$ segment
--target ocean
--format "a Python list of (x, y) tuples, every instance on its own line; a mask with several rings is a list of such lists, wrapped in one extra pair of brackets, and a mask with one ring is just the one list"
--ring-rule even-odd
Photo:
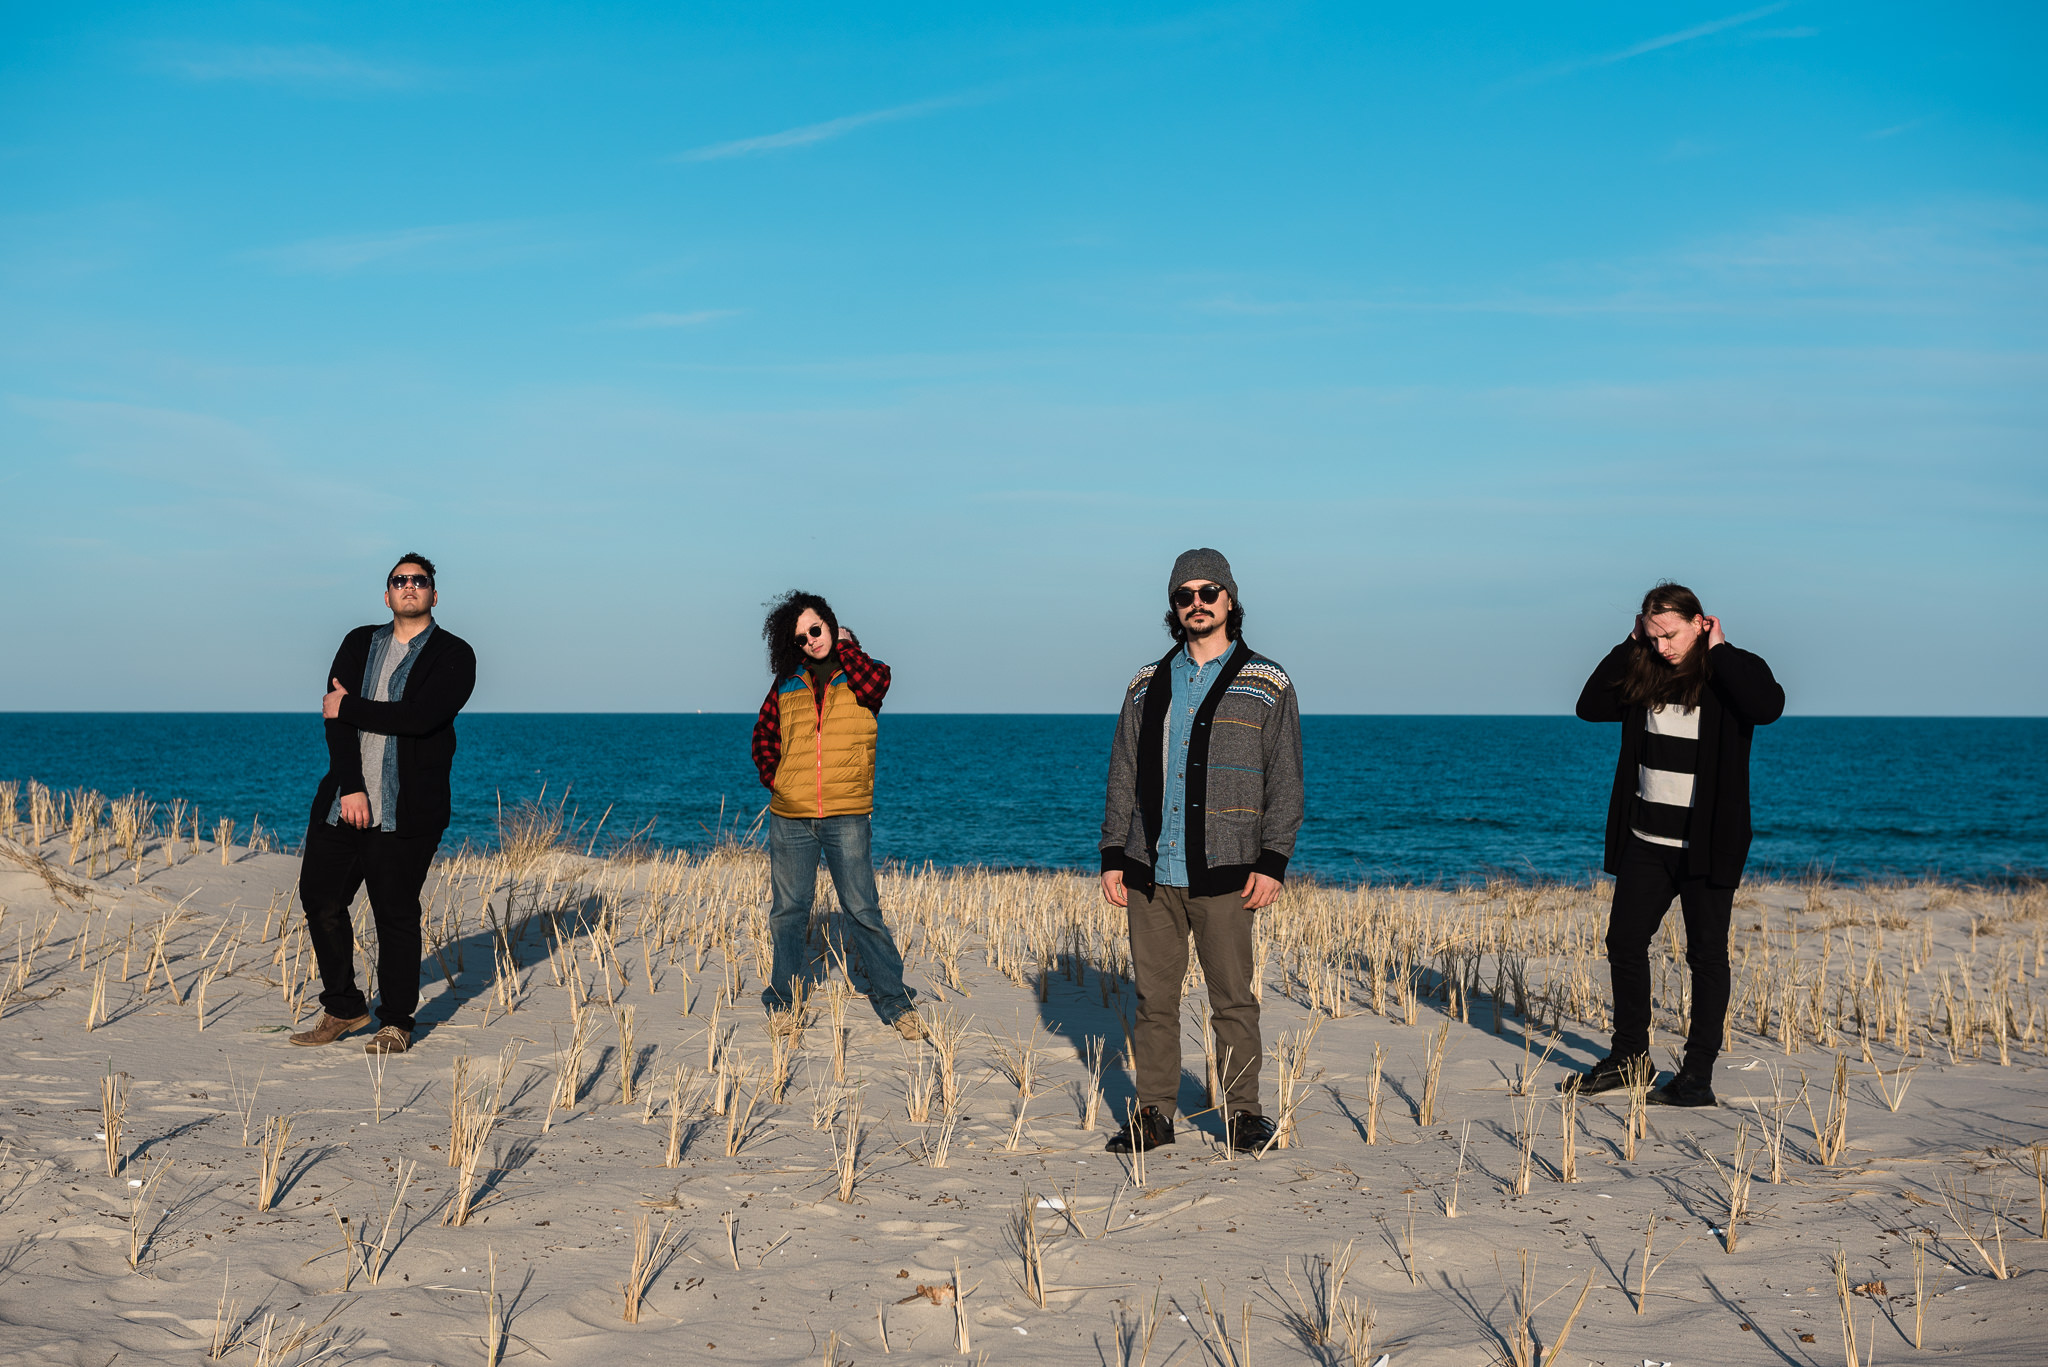
[[(1291, 869), (1327, 881), (1459, 883), (1498, 874), (1583, 880), (1598, 868), (1607, 791), (1620, 729), (1563, 717), (1305, 716), (1302, 723), (1309, 810)], [(1978, 882), (2048, 874), (2048, 719), (1789, 718), (1757, 732), (1753, 764), (1755, 840), (1751, 874), (1824, 871), (1842, 880), (1931, 875)], [(748, 755), (752, 714), (471, 714), (460, 718), (452, 844), (493, 840), (498, 803), (567, 795), (582, 841), (602, 849), (632, 838), (691, 848), (752, 824), (766, 801)], [(877, 857), (913, 864), (1094, 868), (1112, 716), (918, 715), (882, 713), (874, 836)], [(301, 839), (324, 758), (319, 718), (300, 714), (0, 713), (0, 778), (195, 802), (206, 826), (226, 815), (246, 834), (252, 819), (287, 846)]]

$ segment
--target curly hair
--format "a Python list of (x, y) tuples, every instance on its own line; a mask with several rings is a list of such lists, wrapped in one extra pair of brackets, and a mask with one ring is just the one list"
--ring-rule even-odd
[(824, 597), (800, 590), (790, 590), (768, 604), (769, 610), (762, 629), (762, 635), (767, 647), (769, 666), (774, 679), (784, 679), (801, 671), (807, 657), (795, 638), (796, 623), (806, 610), (814, 611), (824, 623), (830, 639), (836, 642), (840, 624)]
[[(1674, 665), (1664, 659), (1653, 641), (1643, 636), (1637, 637), (1621, 690), (1622, 700), (1632, 706), (1678, 705), (1690, 709), (1698, 706), (1700, 694), (1708, 676), (1709, 645), (1703, 633), (1682, 661)], [(1691, 621), (1704, 615), (1700, 600), (1689, 588), (1667, 580), (1654, 586), (1643, 598), (1640, 610), (1642, 619), (1673, 612)]]

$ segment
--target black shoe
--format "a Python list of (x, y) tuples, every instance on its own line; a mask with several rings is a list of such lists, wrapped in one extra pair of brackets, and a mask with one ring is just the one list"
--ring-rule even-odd
[(1176, 1142), (1172, 1121), (1161, 1116), (1156, 1108), (1148, 1106), (1142, 1109), (1135, 1117), (1108, 1140), (1104, 1150), (1113, 1153), (1126, 1153), (1134, 1151), (1146, 1151)]
[(1715, 1107), (1718, 1103), (1708, 1077), (1679, 1071), (1670, 1081), (1650, 1092), (1647, 1099), (1650, 1104), (1691, 1108)]
[(1262, 1152), (1274, 1138), (1276, 1128), (1273, 1122), (1264, 1115), (1247, 1112), (1240, 1112), (1232, 1116), (1226, 1128), (1226, 1147), (1235, 1152), (1256, 1154)]
[(1611, 1054), (1598, 1062), (1586, 1073), (1566, 1078), (1557, 1085), (1560, 1092), (1576, 1091), (1579, 1095), (1593, 1095), (1627, 1087), (1637, 1080), (1648, 1082), (1654, 1078), (1655, 1069), (1648, 1052), (1622, 1055)]

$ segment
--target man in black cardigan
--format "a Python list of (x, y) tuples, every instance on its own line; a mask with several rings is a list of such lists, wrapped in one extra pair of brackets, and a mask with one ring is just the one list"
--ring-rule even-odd
[(322, 1017), (313, 1029), (290, 1037), (295, 1046), (326, 1045), (369, 1023), (369, 1003), (355, 982), (353, 933), (348, 909), (358, 889), (366, 884), (378, 939), (379, 1030), (366, 1046), (366, 1053), (398, 1053), (409, 1049), (419, 993), (422, 914), (419, 895), (451, 813), (450, 772), (457, 742), (453, 721), (474, 690), (476, 663), (471, 646), (436, 624), (431, 613), (438, 601), (433, 563), (422, 555), (406, 555), (388, 574), (384, 601), (393, 614), (390, 624), (357, 627), (346, 636), (334, 658), (322, 708), (330, 765), (316, 792), (303, 851), (299, 892), (322, 981)]
[(1586, 682), (1575, 711), (1583, 721), (1622, 723), (1622, 738), (1607, 814), (1604, 869), (1616, 878), (1606, 944), (1615, 1000), (1615, 1026), (1609, 1056), (1565, 1085), (1590, 1095), (1655, 1076), (1648, 1048), (1652, 1005), (1648, 947), (1674, 897), (1681, 903), (1693, 1000), (1685, 1053), (1679, 1073), (1649, 1095), (1653, 1103), (1681, 1106), (1714, 1106), (1710, 1075), (1724, 1035), (1731, 986), (1728, 951), (1732, 906), (1751, 842), (1749, 763), (1753, 730), (1780, 718), (1786, 697), (1763, 658), (1727, 643), (1719, 618), (1704, 615), (1696, 595), (1679, 584), (1663, 583), (1646, 595), (1630, 637), (1608, 653)]

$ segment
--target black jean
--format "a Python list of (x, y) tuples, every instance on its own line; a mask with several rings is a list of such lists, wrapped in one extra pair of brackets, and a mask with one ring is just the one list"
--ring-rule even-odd
[(323, 1009), (336, 1017), (353, 1018), (368, 1014), (368, 1002), (356, 983), (353, 962), (354, 940), (348, 909), (358, 890), (366, 884), (378, 941), (379, 1021), (411, 1032), (419, 997), (422, 911), (419, 896), (439, 843), (440, 835), (409, 837), (315, 819), (309, 827), (303, 850), (299, 891), (323, 987), (320, 998)]
[(1612, 1051), (1617, 1055), (1641, 1053), (1648, 1049), (1651, 1008), (1650, 944), (1674, 897), (1680, 902), (1686, 934), (1686, 962), (1691, 976), (1692, 1006), (1683, 1070), (1702, 1079), (1709, 1078), (1723, 1039), (1731, 988), (1729, 945), (1734, 888), (1710, 886), (1705, 877), (1682, 874), (1684, 850), (1648, 842), (1632, 834), (1626, 839), (1615, 884), (1606, 943), (1616, 1009)]

